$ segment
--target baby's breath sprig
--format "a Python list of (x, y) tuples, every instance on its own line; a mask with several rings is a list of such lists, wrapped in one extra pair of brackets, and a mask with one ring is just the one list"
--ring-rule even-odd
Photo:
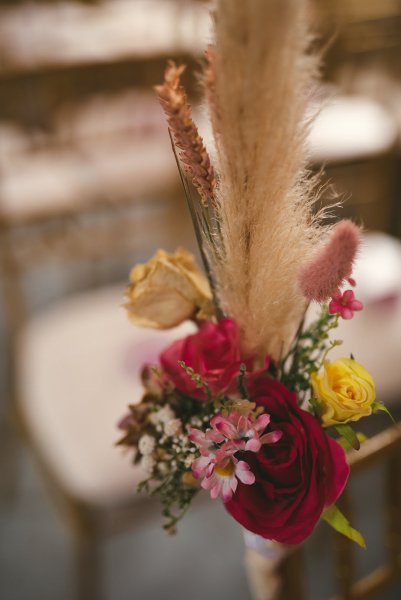
[(175, 534), (177, 524), (184, 516), (189, 508), (194, 497), (200, 490), (199, 486), (194, 479), (195, 485), (188, 485), (184, 482), (187, 471), (176, 471), (170, 477), (166, 478), (162, 485), (153, 492), (158, 495), (163, 506), (162, 515), (164, 519), (163, 528), (168, 534)]
[[(151, 407), (147, 415), (146, 423), (139, 426), (140, 433), (135, 444), (140, 463), (147, 474), (146, 479), (139, 484), (138, 490), (160, 499), (163, 508), (162, 513), (164, 521), (163, 526), (167, 533), (174, 533), (178, 522), (184, 515), (188, 509), (193, 498), (200, 491), (200, 486), (192, 475), (192, 463), (199, 455), (199, 451), (189, 438), (188, 434), (191, 427), (196, 427), (203, 430), (210, 426), (210, 420), (216, 410), (213, 403), (200, 401), (189, 397), (176, 390), (168, 393), (165, 388), (164, 397)], [(193, 377), (197, 383), (202, 384), (201, 378), (197, 376), (193, 369), (186, 367), (187, 372)]]
[[(174, 533), (177, 523), (185, 514), (193, 498), (200, 489), (198, 484), (192, 476), (191, 469), (193, 460), (198, 456), (198, 452), (194, 444), (190, 441), (186, 431), (186, 425), (171, 412), (161, 409), (153, 414), (154, 428), (153, 437), (146, 433), (139, 441), (138, 446), (139, 452), (143, 451), (141, 461), (143, 466), (148, 471), (148, 477), (138, 485), (138, 490), (159, 498), (163, 507), (162, 514), (164, 519), (163, 528), (169, 533)], [(204, 418), (198, 416), (198, 420), (202, 423)]]

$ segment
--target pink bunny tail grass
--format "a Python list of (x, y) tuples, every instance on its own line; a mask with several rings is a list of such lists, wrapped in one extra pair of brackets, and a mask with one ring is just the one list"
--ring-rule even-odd
[(168, 124), (176, 145), (180, 150), (180, 157), (185, 170), (191, 178), (200, 195), (204, 207), (214, 203), (214, 193), (216, 185), (216, 180), (214, 170), (210, 162), (209, 156), (192, 118), (190, 105), (188, 103), (186, 93), (180, 82), (181, 75), (185, 69), (184, 65), (177, 67), (173, 61), (169, 61), (165, 72), (164, 83), (154, 88), (167, 118)]
[(361, 229), (349, 220), (343, 220), (336, 224), (329, 235), (328, 239), (313, 259), (301, 269), (299, 277), (299, 283), (302, 293), (308, 300), (312, 301), (323, 302), (331, 297), (336, 290), (340, 287), (345, 279), (351, 276), (353, 265), (361, 240)]

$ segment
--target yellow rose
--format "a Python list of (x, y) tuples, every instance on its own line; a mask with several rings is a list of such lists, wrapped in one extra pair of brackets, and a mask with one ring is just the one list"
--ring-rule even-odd
[(130, 282), (125, 295), (126, 300), (125, 307), (131, 320), (137, 325), (159, 329), (167, 329), (178, 325), (188, 318), (209, 319), (213, 316), (213, 310), (212, 297), (207, 279), (196, 265), (193, 255), (180, 247), (174, 254), (170, 254), (160, 249), (149, 262), (135, 266), (130, 273)]
[(323, 426), (337, 425), (357, 420), (372, 413), (372, 405), (375, 400), (375, 386), (371, 375), (356, 361), (350, 358), (341, 358), (331, 363), (327, 361), (324, 365), (323, 370), (320, 374), (312, 373), (311, 377), (314, 393), (319, 403), (321, 411), (321, 418)]

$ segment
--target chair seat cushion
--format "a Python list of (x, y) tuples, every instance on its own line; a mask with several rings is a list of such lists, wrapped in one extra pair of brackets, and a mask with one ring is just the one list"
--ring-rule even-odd
[(138, 466), (133, 468), (131, 457), (115, 445), (120, 435), (117, 424), (126, 411), (128, 404), (138, 402), (143, 394), (139, 376), (141, 365), (146, 362), (156, 362), (159, 352), (173, 340), (192, 330), (194, 326), (188, 323), (164, 332), (137, 328), (130, 324), (121, 305), (124, 286), (78, 295), (35, 317), (23, 330), (19, 339), (19, 410), (30, 437), (56, 480), (68, 493), (81, 500), (100, 505), (114, 504), (133, 496), (137, 483), (143, 476)]

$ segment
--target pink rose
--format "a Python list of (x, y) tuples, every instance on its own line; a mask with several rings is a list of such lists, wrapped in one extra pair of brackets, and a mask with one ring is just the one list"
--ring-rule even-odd
[(241, 362), (244, 362), (249, 369), (252, 365), (252, 360), (245, 360), (240, 356), (239, 341), (239, 332), (238, 327), (232, 319), (224, 319), (216, 323), (208, 321), (203, 324), (197, 333), (188, 336), (175, 342), (160, 355), (160, 362), (166, 375), (179, 391), (189, 396), (202, 400), (207, 400), (207, 394), (204, 388), (197, 385), (177, 361), (183, 361), (187, 367), (193, 368), (195, 372), (201, 376), (213, 395), (225, 392), (232, 387), (239, 374)]

